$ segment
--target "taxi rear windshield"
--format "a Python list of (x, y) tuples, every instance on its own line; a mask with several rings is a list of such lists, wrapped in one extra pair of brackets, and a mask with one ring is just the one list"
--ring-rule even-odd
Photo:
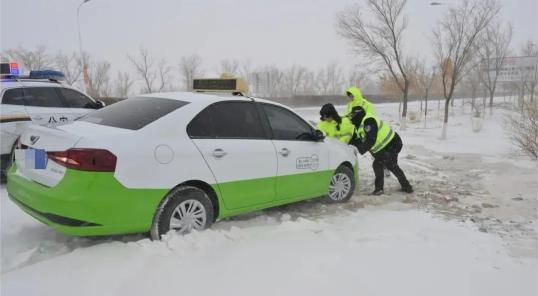
[(189, 103), (179, 100), (148, 97), (134, 97), (119, 102), (89, 113), (77, 120), (89, 122), (96, 124), (132, 130), (137, 130), (142, 128), (160, 118)]

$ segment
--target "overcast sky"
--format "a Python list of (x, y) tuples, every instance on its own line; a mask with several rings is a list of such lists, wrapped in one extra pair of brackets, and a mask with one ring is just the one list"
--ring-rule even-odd
[[(131, 70), (125, 53), (135, 53), (141, 45), (157, 56), (166, 58), (169, 62), (175, 65), (181, 56), (195, 53), (203, 57), (207, 72), (214, 71), (222, 59), (249, 59), (254, 66), (273, 64), (286, 67), (295, 64), (318, 68), (334, 60), (346, 66), (356, 64), (358, 58), (352, 55), (348, 46), (335, 32), (335, 14), (351, 4), (364, 1), (338, 0), (130, 0), (92, 0), (82, 6), (80, 18), (84, 50), (96, 58), (109, 60), (116, 69)], [(76, 15), (79, 0), (1, 0), (1, 50), (18, 46), (29, 47), (44, 45), (52, 51), (61, 50), (67, 52), (78, 51), (77, 20)], [(410, 22), (407, 45), (409, 50), (430, 57), (430, 39), (432, 29), (444, 10), (458, 1), (444, 1), (442, 6), (429, 6), (430, 0), (408, 0), (407, 13)], [(503, 20), (512, 22), (514, 29), (514, 47), (519, 48), (525, 40), (537, 41), (538, 19), (537, 0), (501, 0)]]

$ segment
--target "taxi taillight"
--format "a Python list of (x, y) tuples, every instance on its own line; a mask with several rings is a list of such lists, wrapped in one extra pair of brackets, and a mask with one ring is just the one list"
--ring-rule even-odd
[(80, 148), (73, 148), (66, 151), (56, 152), (46, 152), (49, 159), (61, 165), (71, 169), (86, 171), (105, 172), (114, 172), (116, 167), (117, 157), (109, 151), (102, 149)]

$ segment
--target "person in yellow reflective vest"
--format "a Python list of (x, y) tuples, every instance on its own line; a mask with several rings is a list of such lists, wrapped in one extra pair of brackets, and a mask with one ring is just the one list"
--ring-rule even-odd
[(362, 107), (365, 111), (366, 113), (371, 114), (375, 114), (374, 104), (363, 98), (361, 91), (358, 87), (351, 87), (346, 90), (346, 94), (347, 96), (350, 100), (347, 105), (346, 108), (346, 112), (345, 116), (350, 117), (353, 108), (358, 106)]
[(336, 138), (346, 143), (350, 141), (353, 135), (355, 128), (350, 119), (346, 118), (340, 117), (335, 108), (332, 104), (326, 104), (321, 107), (320, 113), (320, 121), (316, 127), (323, 132), (329, 137)]
[(366, 112), (362, 107), (358, 106), (352, 109), (351, 120), (356, 128), (355, 132), (350, 144), (355, 146), (362, 155), (368, 151), (374, 156), (373, 168), (375, 176), (375, 188), (372, 195), (380, 195), (384, 193), (384, 180), (383, 167), (385, 167), (396, 176), (401, 186), (401, 191), (408, 193), (412, 193), (413, 189), (402, 170), (398, 165), (398, 155), (403, 146), (402, 140), (398, 134), (391, 129), (389, 124), (384, 122), (372, 113)]
[[(362, 107), (366, 113), (371, 114), (375, 114), (375, 109), (373, 103), (372, 103), (364, 98), (361, 91), (358, 87), (351, 87), (346, 90), (346, 96), (350, 99), (346, 107), (346, 112), (345, 117), (351, 118), (351, 112), (354, 107)], [(386, 177), (390, 177), (390, 172), (385, 166), (384, 171)]]

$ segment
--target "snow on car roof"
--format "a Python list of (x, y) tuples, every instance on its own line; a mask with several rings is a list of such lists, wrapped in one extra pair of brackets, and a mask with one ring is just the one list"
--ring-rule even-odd
[(214, 102), (230, 100), (241, 100), (248, 101), (252, 99), (246, 97), (238, 96), (234, 96), (230, 94), (218, 93), (208, 93), (186, 92), (164, 92), (162, 93), (153, 93), (141, 95), (139, 96), (143, 97), (147, 97), (172, 99), (184, 101), (193, 103), (196, 102), (212, 103)]
[(257, 102), (272, 104), (286, 107), (288, 107), (277, 102), (265, 99), (258, 98), (246, 96), (235, 96), (231, 94), (225, 93), (210, 93), (188, 92), (165, 92), (161, 93), (153, 93), (141, 95), (139, 96), (146, 97), (163, 98), (180, 100), (193, 103), (194, 102), (199, 102), (210, 103), (222, 101), (232, 100), (237, 101), (237, 100), (246, 101), (253, 100)]

